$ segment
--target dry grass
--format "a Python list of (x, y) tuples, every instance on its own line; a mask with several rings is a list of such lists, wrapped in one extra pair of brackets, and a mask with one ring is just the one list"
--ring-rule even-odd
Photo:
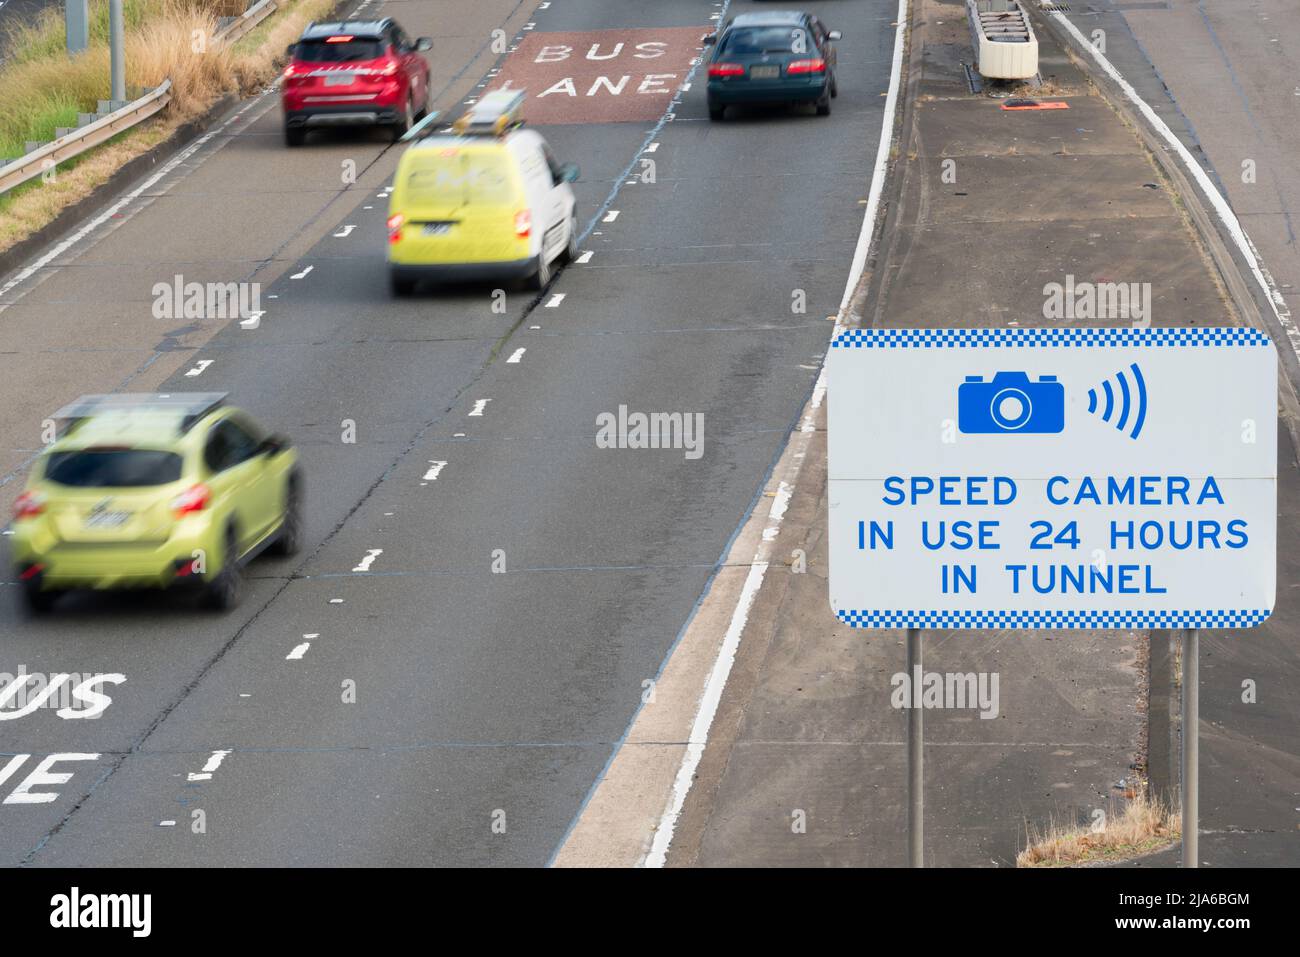
[[(184, 122), (202, 114), (224, 94), (246, 94), (273, 81), (285, 47), (298, 37), (305, 23), (332, 9), (336, 0), (282, 0), (281, 9), (249, 36), (231, 46), (194, 41), (209, 38), (216, 27), (217, 0), (126, 0), (127, 87), (155, 87), (166, 78), (172, 79), (172, 102), (164, 113), (58, 168), (51, 182), (35, 180), (0, 197), (0, 252), (47, 224), (61, 211), (107, 181), (115, 170), (163, 141)], [(0, 72), (0, 156), (21, 156), (24, 140), (49, 140), (57, 126), (74, 126), (77, 112), (93, 112), (98, 100), (109, 96), (106, 0), (92, 0), (91, 47), (73, 59), (65, 54), (61, 5), (56, 5), (34, 22), (14, 30), (14, 55)]]
[(1124, 860), (1153, 852), (1181, 838), (1181, 821), (1179, 813), (1163, 803), (1150, 797), (1144, 789), (1120, 811), (1114, 808), (1107, 816), (1104, 828), (1082, 828), (1053, 821), (1042, 835), (1027, 831), (1028, 846), (1017, 855), (1017, 867), (1055, 867)]

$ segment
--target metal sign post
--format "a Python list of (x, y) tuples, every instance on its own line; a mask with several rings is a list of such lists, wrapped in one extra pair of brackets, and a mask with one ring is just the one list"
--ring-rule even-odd
[(1182, 657), (1182, 865), (1188, 868), (1199, 868), (1198, 848), (1199, 796), (1198, 776), (1199, 770), (1199, 630), (1195, 628), (1185, 629)]
[(80, 53), (88, 47), (88, 31), (89, 25), (88, 0), (65, 0), (65, 26), (66, 48), (70, 55)]
[(126, 101), (123, 10), (122, 0), (109, 0), (110, 54), (110, 98), (115, 101)]
[[(1273, 612), (1276, 585), (1277, 353), (1267, 334), (1252, 328), (1078, 328), (850, 329), (834, 337), (828, 361), (828, 524), (830, 605), (840, 621), (862, 629), (907, 629), (908, 678), (919, 682), (920, 630), (1055, 629), (1188, 629), (1183, 662), (1183, 806), (1185, 863), (1195, 867), (1197, 844), (1197, 630), (1258, 627)], [(908, 707), (908, 852), (913, 867), (923, 863), (923, 705), (914, 695)]]
[[(913, 700), (908, 711), (907, 749), (908, 757), (908, 809), (907, 818), (909, 866), (915, 868), (923, 868), (924, 829), (923, 710), (919, 701)], [(910, 682), (922, 667), (922, 653), (919, 629), (911, 628), (907, 631), (907, 675)]]

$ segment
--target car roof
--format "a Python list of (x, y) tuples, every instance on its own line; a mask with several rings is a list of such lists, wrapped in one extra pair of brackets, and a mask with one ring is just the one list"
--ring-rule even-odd
[(204, 426), (231, 415), (239, 415), (238, 411), (225, 404), (225, 393), (173, 393), (162, 395), (125, 394), (84, 396), (54, 413), (54, 420), (66, 424), (57, 440), (47, 448), (51, 451), (65, 451), (105, 444), (177, 449), (191, 441), (190, 436), (205, 433)]
[(800, 25), (809, 18), (809, 14), (800, 11), (782, 10), (750, 12), (738, 15), (728, 22), (727, 28), (738, 26), (767, 26), (795, 24)]
[(481, 151), (503, 148), (511, 142), (520, 138), (530, 139), (534, 138), (541, 139), (540, 135), (534, 130), (524, 127), (516, 126), (499, 136), (480, 134), (471, 134), (437, 133), (419, 138), (410, 147), (408, 152), (424, 151), (429, 149), (455, 147), (461, 149)]
[(379, 20), (369, 21), (354, 21), (344, 22), (340, 21), (317, 23), (313, 22), (306, 25), (299, 40), (321, 39), (340, 34), (348, 34), (364, 39), (378, 39), (393, 22), (390, 17)]

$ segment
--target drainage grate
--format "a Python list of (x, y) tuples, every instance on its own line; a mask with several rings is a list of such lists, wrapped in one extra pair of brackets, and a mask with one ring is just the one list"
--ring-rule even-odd
[(1054, 0), (1039, 0), (1039, 8), (1044, 12), (1070, 12), (1070, 5), (1066, 2), (1054, 2)]

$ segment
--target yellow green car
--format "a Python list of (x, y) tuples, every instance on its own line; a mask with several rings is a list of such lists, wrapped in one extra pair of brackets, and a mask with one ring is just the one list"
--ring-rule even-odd
[(10, 541), (15, 574), (30, 612), (48, 612), (60, 593), (77, 588), (106, 589), (191, 585), (200, 590), (205, 604), (219, 611), (233, 607), (239, 599), (243, 565), (266, 548), (291, 555), (301, 546), (303, 488), (296, 452), (282, 436), (267, 435), (246, 414), (225, 404), (225, 395), (216, 393), (85, 395), (53, 415), (58, 434), (33, 464), (25, 490), (15, 502)]

